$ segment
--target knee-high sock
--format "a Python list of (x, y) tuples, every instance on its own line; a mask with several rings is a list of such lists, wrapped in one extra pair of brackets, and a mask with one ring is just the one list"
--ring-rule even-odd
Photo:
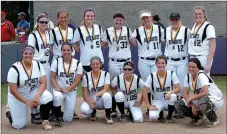
[(124, 109), (124, 102), (117, 102), (118, 108), (121, 114), (125, 114)]
[(46, 104), (44, 104), (40, 105), (40, 110), (41, 116), (43, 120), (48, 120), (50, 112), (51, 106), (53, 105), (53, 101), (51, 101)]

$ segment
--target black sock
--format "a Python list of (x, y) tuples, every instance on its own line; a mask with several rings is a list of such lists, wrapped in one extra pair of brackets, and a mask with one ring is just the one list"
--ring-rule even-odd
[(164, 112), (162, 110), (159, 114), (159, 118), (163, 118), (164, 116)]
[(117, 102), (118, 108), (122, 116), (122, 114), (125, 114), (124, 107), (124, 102)]
[(96, 112), (96, 109), (93, 109), (93, 112), (91, 114), (92, 117), (95, 116)]
[(116, 101), (114, 96), (112, 96), (112, 112), (116, 112)]
[[(149, 104), (151, 104), (151, 93), (152, 92), (148, 93), (148, 96)], [(152, 95), (152, 97), (153, 97), (153, 96)]]
[(54, 108), (54, 114), (56, 118), (62, 117), (61, 116), (61, 105), (57, 107), (55, 105)]
[(172, 105), (168, 105), (168, 113), (167, 118), (171, 118), (173, 113), (175, 109), (176, 108)]
[(111, 108), (107, 108), (109, 109), (105, 109), (105, 113), (107, 118), (109, 119), (110, 117)]
[(46, 104), (44, 104), (40, 105), (40, 113), (43, 120), (48, 120), (50, 112), (51, 106), (53, 105), (53, 101), (51, 101)]

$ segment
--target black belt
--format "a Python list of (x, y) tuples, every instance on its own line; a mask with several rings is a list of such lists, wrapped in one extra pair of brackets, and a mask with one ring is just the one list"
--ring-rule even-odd
[(167, 57), (168, 60), (176, 61), (185, 60), (186, 58), (187, 57), (177, 58), (173, 58)]
[(155, 57), (150, 58), (148, 57), (140, 57), (141, 59), (150, 60), (155, 60)]
[(41, 64), (43, 64), (47, 63), (47, 61), (40, 61)]
[(111, 58), (112, 61), (121, 62), (125, 62), (130, 60), (130, 58), (124, 59), (115, 59)]

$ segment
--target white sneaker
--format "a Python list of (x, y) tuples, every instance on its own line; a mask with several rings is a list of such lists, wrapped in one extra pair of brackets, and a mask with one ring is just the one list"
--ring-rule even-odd
[(217, 121), (213, 122), (207, 121), (207, 126), (209, 127), (213, 127), (217, 126), (220, 122), (219, 123), (219, 118)]
[(52, 129), (52, 128), (48, 120), (44, 120), (42, 123), (43, 126), (45, 130), (49, 130)]
[(109, 126), (109, 124), (113, 124), (113, 121), (111, 117), (109, 118), (110, 119), (106, 118), (106, 122)]

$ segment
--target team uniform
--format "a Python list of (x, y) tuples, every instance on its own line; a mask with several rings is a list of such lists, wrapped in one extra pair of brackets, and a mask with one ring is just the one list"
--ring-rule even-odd
[[(74, 35), (75, 31), (71, 28), (67, 26), (67, 30), (65, 31), (66, 30), (61, 30), (60, 26), (56, 27), (52, 30), (51, 38), (53, 43), (53, 59), (52, 61), (58, 57), (61, 57), (62, 55), (61, 49), (62, 45), (62, 44), (66, 42), (71, 43), (72, 46), (74, 42), (75, 43), (74, 41), (73, 43)], [(75, 54), (75, 51), (73, 48), (72, 56), (76, 55)]]
[(142, 111), (140, 107), (135, 107), (133, 106), (136, 101), (137, 101), (138, 89), (144, 87), (144, 83), (142, 79), (135, 74), (134, 73), (130, 82), (127, 82), (124, 78), (124, 74), (120, 74), (120, 75), (116, 77), (111, 81), (111, 85), (112, 87), (116, 87), (118, 88), (118, 92), (115, 95), (115, 99), (117, 103), (125, 102), (124, 103), (124, 108), (125, 108), (129, 109), (132, 115), (134, 123), (135, 122), (143, 122), (143, 115)]
[[(50, 46), (53, 44), (51, 38), (50, 33), (47, 31), (46, 30), (44, 35), (41, 35), (38, 30), (35, 30), (34, 32), (29, 35), (28, 40), (28, 45), (32, 46), (34, 49), (35, 50), (33, 59), (39, 61), (43, 66), (45, 71), (47, 83), (47, 87), (46, 89), (51, 92), (52, 92), (51, 90), (50, 73), (50, 68), (49, 59), (50, 55), (49, 50), (50, 52)], [(44, 36), (46, 37), (43, 37)]]
[[(101, 70), (100, 75), (97, 80), (93, 80), (92, 73), (93, 72), (88, 72), (83, 76), (82, 85), (83, 88), (87, 88), (88, 92), (88, 95), (91, 102), (93, 98), (96, 93), (104, 89), (104, 85), (109, 84), (110, 84), (110, 76), (108, 72), (102, 71)], [(112, 106), (112, 98), (110, 93), (108, 92), (104, 92), (102, 96), (96, 97), (96, 103), (95, 108), (99, 110), (110, 109)], [(93, 109), (91, 109), (87, 102), (84, 101), (81, 105), (81, 106), (80, 110), (82, 114), (86, 115), (90, 115), (93, 111)]]
[(104, 42), (108, 42), (109, 50), (109, 55), (108, 53), (109, 61), (109, 67), (110, 79), (112, 80), (117, 76), (123, 73), (123, 66), (124, 62), (131, 60), (131, 51), (129, 41), (129, 39), (132, 39), (132, 30), (125, 26), (122, 26), (121, 30), (117, 30), (113, 27), (107, 28), (103, 35), (101, 40)]
[[(30, 101), (32, 101), (37, 93), (39, 86), (40, 77), (45, 76), (45, 72), (43, 67), (40, 63), (36, 61), (32, 61), (32, 72), (30, 78), (28, 75), (22, 63), (21, 62), (17, 62), (13, 64), (13, 65), (9, 70), (8, 74), (7, 81), (13, 83), (17, 83), (18, 87), (17, 86), (17, 91), (26, 99)], [(27, 124), (28, 118), (28, 113), (29, 107), (25, 104), (17, 99), (14, 95), (11, 94), (9, 87), (8, 88), (8, 104), (12, 119), (12, 125), (13, 127), (18, 129), (22, 128)], [(42, 110), (42, 106), (45, 105), (51, 106), (50, 101), (51, 103), (53, 98), (50, 92), (46, 90), (44, 90), (44, 91), (40, 97), (39, 104), (41, 104), (40, 109), (41, 113), (43, 112)], [(50, 113), (46, 114), (49, 115), (49, 114)]]
[(164, 79), (159, 78), (159, 77), (157, 73), (158, 72), (154, 72), (149, 75), (146, 81), (145, 86), (151, 89), (152, 97), (150, 98), (148, 98), (152, 100), (152, 105), (155, 105), (158, 109), (157, 111), (153, 111), (149, 110), (149, 119), (153, 120), (157, 120), (159, 117), (160, 112), (164, 110), (168, 110), (169, 109), (169, 105), (173, 106), (175, 102), (177, 99), (177, 95), (175, 94), (171, 94), (170, 98), (167, 100), (164, 98), (165, 94), (169, 91), (174, 90), (173, 88), (173, 84), (178, 84), (179, 82), (178, 77), (177, 79), (176, 73), (172, 71), (166, 70), (166, 74), (164, 78)]
[(165, 52), (164, 54), (167, 58), (168, 60), (166, 69), (169, 70), (176, 72), (177, 76), (179, 79), (181, 90), (181, 91), (180, 95), (183, 96), (183, 92), (184, 78), (187, 73), (188, 57), (188, 40), (190, 37), (191, 30), (187, 28), (184, 26), (180, 26), (180, 28), (176, 31), (172, 30), (172, 27), (170, 26), (166, 28), (165, 36), (166, 42)]
[(140, 73), (142, 79), (145, 81), (150, 73), (155, 72), (157, 69), (155, 65), (155, 60), (158, 56), (162, 55), (161, 48), (161, 42), (159, 41), (164, 41), (164, 31), (160, 26), (152, 24), (152, 30), (145, 30), (145, 28), (146, 27), (142, 26), (136, 29), (133, 33), (133, 37), (135, 37), (137, 41), (138, 47), (138, 54), (139, 58), (138, 63), (138, 69)]
[[(192, 76), (191, 74), (187, 74), (185, 77), (184, 82), (184, 87), (187, 88), (191, 89), (194, 93), (195, 94), (200, 94), (198, 93), (202, 92), (202, 87), (207, 86), (208, 86), (208, 96), (206, 96), (202, 97), (197, 100), (194, 100), (192, 101), (196, 108), (201, 110), (203, 114), (207, 115), (206, 116), (211, 122), (216, 121), (217, 116), (215, 112), (215, 110), (217, 110), (224, 106), (224, 97), (221, 91), (213, 81), (208, 75), (206, 75), (204, 71), (199, 71), (198, 74), (197, 78), (195, 82), (193, 81)], [(185, 116), (189, 116), (187, 107), (188, 105), (184, 99), (181, 99), (176, 102), (175, 107), (176, 108), (178, 112), (184, 113)], [(194, 86), (193, 82), (194, 83), (196, 84)]]
[(73, 42), (78, 42), (80, 45), (80, 62), (82, 63), (83, 67), (87, 72), (91, 71), (90, 68), (90, 59), (95, 56), (97, 56), (101, 59), (102, 63), (103, 64), (104, 64), (104, 60), (101, 48), (101, 42), (100, 44), (101, 36), (103, 33), (102, 29), (99, 25), (95, 24), (94, 23), (92, 28), (88, 28), (84, 25), (83, 25), (78, 28), (77, 29), (75, 33), (75, 37)]
[[(197, 58), (200, 60), (202, 66), (206, 68), (207, 60), (210, 49), (209, 39), (214, 38), (216, 38), (215, 34), (215, 30), (214, 28), (209, 22), (205, 21), (198, 27), (196, 27), (196, 22), (194, 25), (192, 29), (192, 32), (189, 39), (188, 50), (188, 52), (190, 56), (190, 58), (196, 57)], [(212, 66), (212, 61), (211, 64), (210, 66)]]
[[(71, 60), (70, 64), (66, 64), (61, 56), (60, 58), (55, 59), (52, 64), (51, 67), (51, 71), (56, 73), (56, 82), (59, 87), (63, 89), (67, 89), (75, 80), (75, 76), (78, 74), (82, 75), (83, 73), (82, 64), (77, 60), (73, 58)], [(58, 107), (60, 107), (63, 100), (64, 102), (64, 108), (63, 121), (67, 122), (71, 122), (72, 121), (75, 108), (77, 93), (77, 86), (76, 88), (72, 90), (72, 91), (65, 94), (61, 93), (63, 92), (55, 91), (57, 90), (53, 89), (53, 95), (54, 96), (53, 101), (53, 106)]]

